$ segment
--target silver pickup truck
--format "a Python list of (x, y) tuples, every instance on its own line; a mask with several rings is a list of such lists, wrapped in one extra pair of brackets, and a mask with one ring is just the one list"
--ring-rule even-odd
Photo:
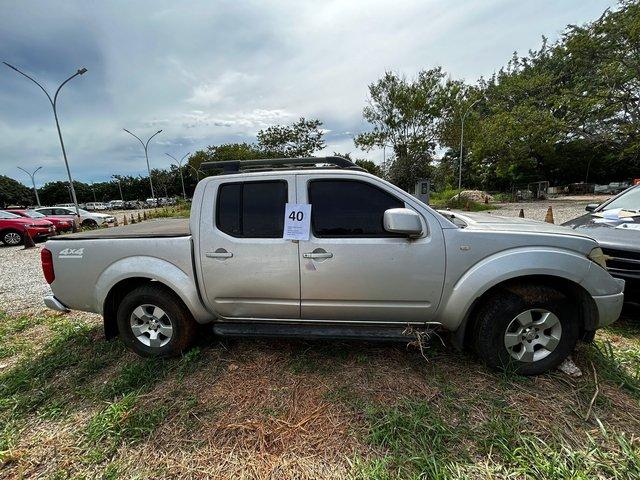
[[(616, 321), (622, 308), (624, 281), (612, 278), (605, 269), (606, 259), (595, 240), (569, 229), (540, 222), (491, 215), (438, 213), (401, 189), (362, 170), (341, 157), (233, 162), (218, 162), (212, 167), (224, 169), (221, 175), (207, 177), (198, 184), (193, 198), (190, 220), (155, 221), (52, 238), (42, 251), (43, 270), (54, 294), (45, 299), (46, 306), (61, 311), (73, 309), (103, 314), (106, 338), (119, 336), (130, 349), (143, 356), (174, 355), (189, 347), (202, 324), (212, 324), (215, 333), (222, 336), (285, 336), (378, 339), (407, 338), (406, 333), (435, 328), (450, 331), (455, 346), (472, 348), (485, 363), (497, 369), (510, 365), (522, 374), (536, 374), (557, 366), (574, 348), (579, 339), (591, 339), (596, 329)], [(308, 241), (283, 239), (286, 204), (312, 204)]]

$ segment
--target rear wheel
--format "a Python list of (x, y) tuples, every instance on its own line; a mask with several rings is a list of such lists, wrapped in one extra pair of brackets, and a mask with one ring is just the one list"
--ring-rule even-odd
[(522, 285), (496, 292), (486, 299), (479, 309), (472, 332), (474, 336), (472, 340), (476, 353), (488, 366), (498, 369), (511, 369), (523, 375), (536, 375), (556, 367), (574, 350), (579, 334), (578, 320), (566, 296), (553, 288), (535, 285)]
[(158, 285), (148, 284), (140, 287), (127, 294), (120, 304), (117, 314), (117, 320), (120, 337), (127, 347), (139, 355), (147, 357), (161, 357), (177, 355), (188, 348), (192, 343), (197, 329), (197, 325), (190, 313), (179, 298), (168, 289)]
[(97, 228), (98, 226), (97, 222), (95, 220), (87, 219), (88, 220), (84, 220), (81, 225), (86, 228)]
[(0, 237), (3, 243), (9, 246), (16, 246), (22, 244), (23, 240), (23, 233), (13, 230), (9, 230), (3, 232)]

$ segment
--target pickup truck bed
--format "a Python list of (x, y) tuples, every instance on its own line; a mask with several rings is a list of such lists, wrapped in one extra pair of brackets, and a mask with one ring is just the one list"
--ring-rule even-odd
[(105, 229), (99, 229), (67, 235), (59, 237), (52, 237), (51, 240), (85, 240), (106, 239), (129, 238), (161, 238), (190, 236), (189, 219), (157, 219), (141, 223)]

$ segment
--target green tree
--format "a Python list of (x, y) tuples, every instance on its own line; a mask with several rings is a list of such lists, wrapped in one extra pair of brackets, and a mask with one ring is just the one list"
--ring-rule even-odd
[(11, 205), (27, 206), (35, 204), (35, 197), (32, 190), (21, 183), (9, 177), (0, 174), (0, 208), (5, 208)]
[(290, 125), (278, 125), (269, 127), (264, 130), (260, 130), (257, 135), (259, 149), (270, 157), (283, 157), (287, 158), (300, 157), (309, 157), (315, 152), (324, 148), (325, 144), (323, 137), (325, 132), (321, 129), (322, 123), (320, 120), (307, 120), (301, 117), (298, 121)]
[(376, 148), (391, 147), (394, 155), (388, 171), (390, 181), (408, 191), (412, 190), (416, 181), (420, 178), (428, 178), (431, 172), (430, 165), (436, 147), (443, 114), (451, 85), (445, 81), (445, 73), (439, 68), (421, 71), (414, 80), (408, 80), (404, 77), (392, 72), (385, 72), (382, 78), (369, 86), (369, 100), (363, 111), (363, 117), (372, 125), (372, 130), (356, 136), (354, 140), (356, 146), (366, 151)]

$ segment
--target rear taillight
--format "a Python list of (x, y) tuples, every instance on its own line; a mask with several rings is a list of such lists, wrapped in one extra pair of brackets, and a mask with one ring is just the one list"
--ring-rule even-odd
[(48, 284), (51, 284), (55, 280), (55, 276), (52, 255), (51, 251), (44, 247), (41, 251), (41, 263), (44, 276)]

